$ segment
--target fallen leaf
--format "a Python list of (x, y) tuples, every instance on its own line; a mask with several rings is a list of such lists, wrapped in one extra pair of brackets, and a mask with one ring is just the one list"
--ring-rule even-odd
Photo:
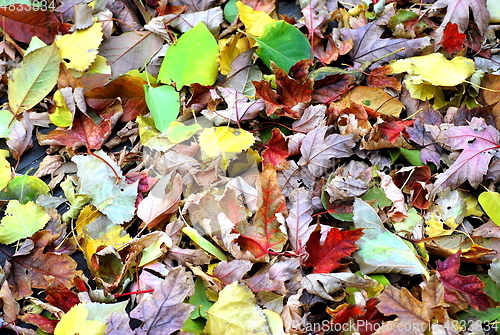
[(75, 31), (75, 32), (63, 36), (59, 36), (55, 39), (55, 43), (59, 49), (60, 57), (65, 63), (67, 68), (79, 71), (85, 71), (94, 61), (97, 55), (99, 46), (101, 43), (103, 37), (102, 30), (102, 23), (96, 22), (89, 28)]
[(61, 60), (58, 49), (55, 44), (52, 44), (33, 51), (24, 57), (20, 67), (13, 70), (8, 83), (9, 88), (8, 93), (8, 98), (11, 109), (14, 114), (18, 114), (24, 110), (28, 110), (37, 104), (52, 90), (56, 83), (59, 73), (59, 64)]
[(35, 233), (43, 228), (50, 219), (50, 216), (46, 214), (42, 207), (30, 201), (22, 205), (18, 200), (10, 200), (5, 211), (5, 215), (0, 222), (0, 243), (9, 244), (16, 242), (24, 238), (30, 237)]
[(255, 297), (247, 286), (234, 282), (223, 289), (219, 294), (219, 298), (207, 312), (207, 322), (204, 331), (210, 335), (214, 335), (223, 333), (229, 335), (237, 335), (250, 333), (271, 335), (267, 321), (261, 309), (256, 303)]
[(142, 299), (138, 305), (131, 311), (130, 316), (143, 322), (143, 324), (136, 330), (136, 334), (140, 335), (144, 334), (157, 335), (169, 335), (180, 329), (185, 321), (189, 316), (195, 306), (183, 302), (187, 296), (191, 296), (194, 292), (194, 283), (191, 275), (185, 271), (183, 267), (177, 267), (169, 270), (167, 275), (160, 285), (155, 288), (153, 293)]
[(344, 265), (338, 261), (345, 257), (351, 256), (351, 254), (359, 248), (354, 244), (363, 234), (362, 229), (348, 230), (341, 230), (333, 226), (328, 232), (322, 244), (320, 241), (322, 235), (318, 230), (312, 233), (306, 245), (306, 251), (309, 255), (305, 263), (305, 266), (313, 268), (313, 273), (328, 273), (338, 269)]
[(30, 43), (33, 36), (36, 36), (47, 44), (52, 43), (57, 33), (60, 22), (52, 11), (44, 10), (39, 10), (35, 7), (31, 5), (20, 5), (17, 0), (12, 8), (8, 5), (3, 5), (0, 9), (0, 25), (3, 30), (4, 31), (13, 38), (23, 43)]
[(456, 304), (460, 309), (460, 301), (464, 299), (474, 308), (483, 311), (485, 311), (492, 306), (491, 299), (484, 291), (485, 284), (478, 277), (474, 275), (463, 276), (458, 273), (460, 266), (460, 252), (450, 256), (445, 261), (437, 261), (437, 266), (436, 270), (445, 288), (445, 300), (450, 303)]
[(446, 52), (450, 54), (456, 53), (464, 48), (464, 43), (466, 36), (465, 34), (459, 32), (457, 23), (448, 23), (445, 28), (443, 34), (442, 45)]
[(264, 164), (270, 164), (275, 165), (276, 169), (280, 169), (281, 167), (286, 166), (288, 155), (289, 157), (288, 146), (286, 140), (284, 136), (278, 128), (274, 128), (272, 131), (272, 135), (270, 140), (266, 144), (266, 149), (262, 152), (262, 156)]
[(259, 205), (257, 212), (253, 219), (252, 224), (244, 223), (239, 224), (235, 229), (240, 235), (238, 240), (240, 245), (251, 252), (257, 258), (261, 258), (267, 255), (269, 250), (280, 252), (287, 241), (287, 237), (280, 229), (281, 223), (278, 217), (286, 214), (287, 210), (285, 200), (278, 183), (275, 169), (270, 165), (266, 165), (260, 176)]
[(256, 10), (243, 2), (240, 1), (235, 3), (238, 10), (239, 17), (245, 26), (247, 33), (255, 37), (260, 37), (264, 32), (265, 26), (270, 23), (276, 22), (266, 11)]

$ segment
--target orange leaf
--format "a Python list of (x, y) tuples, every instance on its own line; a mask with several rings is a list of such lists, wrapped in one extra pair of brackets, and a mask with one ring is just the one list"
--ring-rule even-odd
[(252, 253), (257, 259), (266, 256), (269, 250), (280, 252), (287, 240), (286, 236), (280, 229), (281, 224), (278, 220), (277, 215), (286, 215), (287, 209), (284, 195), (282, 193), (278, 183), (276, 171), (272, 165), (267, 164), (260, 176), (261, 187), (259, 197), (260, 206), (255, 215), (252, 224), (245, 222), (240, 223), (235, 229), (241, 234), (238, 240), (239, 245)]

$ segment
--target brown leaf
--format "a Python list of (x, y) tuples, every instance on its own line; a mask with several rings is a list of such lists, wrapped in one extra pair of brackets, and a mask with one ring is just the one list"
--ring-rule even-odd
[(371, 71), (368, 77), (368, 84), (370, 87), (387, 88), (392, 88), (398, 91), (402, 90), (401, 89), (401, 83), (397, 79), (393, 77), (388, 77), (392, 72), (391, 66), (381, 66), (376, 68)]
[(32, 6), (17, 4), (10, 6), (0, 6), (0, 27), (15, 40), (25, 43), (30, 43), (32, 36), (38, 36), (41, 40), (47, 44), (51, 44), (56, 36), (60, 23), (56, 16), (53, 12), (46, 10), (39, 10)]
[(437, 261), (437, 268), (436, 270), (445, 287), (445, 300), (454, 304), (459, 304), (461, 300), (465, 299), (473, 308), (483, 311), (485, 311), (492, 306), (492, 300), (484, 291), (485, 284), (478, 277), (474, 275), (463, 276), (458, 273), (460, 265), (460, 252), (453, 254), (444, 261)]
[(54, 330), (59, 320), (50, 319), (46, 317), (39, 314), (35, 314), (30, 313), (22, 315), (21, 314), (20, 319), (24, 322), (26, 322), (34, 325), (41, 329), (43, 331), (50, 334), (54, 333)]
[(354, 81), (353, 77), (349, 75), (345, 74), (333, 74), (322, 79), (314, 81), (314, 90), (312, 94), (312, 103), (329, 103), (338, 100), (345, 93), (349, 90)]
[(11, 274), (8, 279), (9, 284), (11, 287), (14, 297), (18, 299), (29, 296), (33, 293), (32, 289), (45, 289), (49, 287), (51, 278), (55, 278), (68, 288), (72, 287), (72, 278), (75, 276), (81, 276), (82, 272), (76, 269), (77, 263), (67, 254), (61, 254), (54, 252), (44, 252), (45, 247), (59, 236), (52, 235), (47, 231), (40, 231), (31, 238), (35, 242), (35, 247), (31, 253), (27, 255), (17, 256), (12, 257), (10, 261), (12, 267)]
[(147, 113), (147, 108), (145, 98), (144, 85), (148, 83), (141, 78), (134, 76), (121, 76), (107, 84), (105, 86), (97, 87), (85, 93), (85, 97), (88, 104), (93, 108), (100, 113), (107, 109), (117, 101), (117, 99), (120, 99), (123, 107), (123, 115), (119, 121), (126, 122), (133, 120), (138, 116)]
[(47, 295), (46, 300), (49, 303), (65, 312), (69, 311), (71, 307), (81, 302), (77, 294), (69, 289), (59, 281), (55, 280), (51, 285), (44, 290)]

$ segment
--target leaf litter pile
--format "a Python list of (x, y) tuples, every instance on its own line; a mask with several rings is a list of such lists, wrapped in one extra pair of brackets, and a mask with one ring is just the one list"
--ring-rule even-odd
[[(499, 2), (492, 0), (383, 1), (367, 0), (278, 2), (274, 0), (217, 1), (159, 0), (131, 1), (106, 0), (2, 1), (0, 6), (2, 95), (5, 103), (0, 111), (0, 182), (2, 211), (0, 241), (5, 260), (0, 277), (1, 328), (20, 334), (394, 334), (497, 334), (500, 318), (500, 106)], [(47, 153), (36, 170), (21, 174), (17, 168), (36, 141)], [(290, 8), (294, 15), (284, 15), (280, 8)]]

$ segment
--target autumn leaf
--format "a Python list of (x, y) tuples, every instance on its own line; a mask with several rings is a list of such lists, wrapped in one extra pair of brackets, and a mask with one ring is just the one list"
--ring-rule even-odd
[(467, 180), (474, 188), (480, 184), (488, 170), (489, 164), (499, 145), (499, 132), (493, 127), (485, 124), (484, 120), (479, 118), (473, 118), (470, 125), (454, 127), (444, 131), (439, 136), (438, 141), (442, 142), (454, 150), (462, 150), (460, 154), (456, 160), (445, 172), (438, 175), (431, 194), (435, 194), (447, 187), (451, 188), (455, 188)]
[(473, 275), (463, 276), (458, 273), (460, 266), (460, 252), (450, 256), (445, 261), (437, 261), (437, 266), (436, 270), (445, 288), (445, 299), (447, 302), (455, 304), (455, 305), (460, 308), (464, 305), (460, 302), (464, 300), (472, 307), (479, 310), (484, 311), (491, 307), (492, 307), (491, 298), (485, 294), (484, 289), (485, 284), (477, 276)]
[(309, 256), (304, 266), (313, 267), (313, 273), (329, 273), (343, 266), (339, 261), (343, 258), (349, 256), (359, 248), (354, 244), (363, 234), (362, 229), (348, 230), (343, 231), (335, 227), (334, 227), (329, 230), (323, 243), (320, 242), (321, 236), (320, 230), (313, 232), (306, 245), (306, 251), (309, 255)]
[(171, 269), (165, 279), (155, 288), (153, 293), (145, 298), (131, 311), (130, 316), (143, 322), (143, 323), (136, 331), (137, 335), (145, 334), (158, 335), (163, 334), (168, 335), (173, 333), (181, 328), (184, 322), (189, 316), (195, 306), (183, 302), (187, 296), (191, 296), (194, 292), (194, 284), (191, 275), (185, 271), (183, 267), (177, 267)]
[(442, 44), (446, 52), (451, 54), (459, 51), (464, 48), (464, 43), (466, 36), (465, 34), (459, 32), (457, 24), (453, 23), (448, 23), (444, 30)]
[(0, 222), (0, 243), (9, 244), (19, 241), (20, 239), (30, 237), (39, 230), (43, 228), (50, 219), (50, 215), (46, 214), (42, 207), (30, 201), (22, 205), (18, 200), (10, 200), (5, 211), (5, 215)]
[(287, 240), (286, 235), (281, 231), (280, 227), (282, 223), (279, 219), (280, 216), (286, 215), (287, 211), (284, 197), (281, 192), (277, 179), (276, 171), (271, 165), (267, 165), (260, 176), (259, 207), (255, 215), (251, 225), (245, 222), (240, 224), (235, 228), (240, 234), (238, 241), (240, 246), (248, 250), (257, 258), (261, 258), (267, 255), (269, 250), (280, 252)]

